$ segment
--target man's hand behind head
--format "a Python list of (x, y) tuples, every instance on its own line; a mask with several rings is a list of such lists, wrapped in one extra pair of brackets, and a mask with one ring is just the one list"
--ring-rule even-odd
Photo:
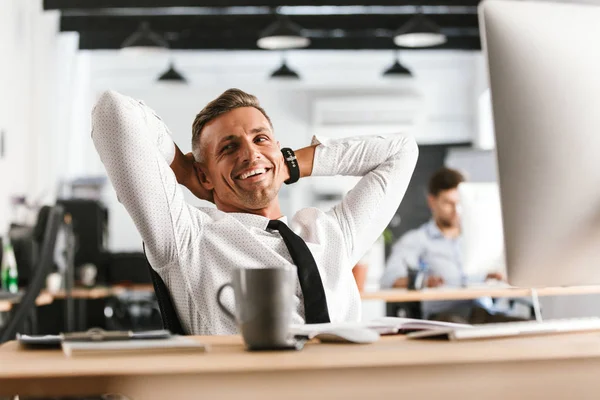
[(192, 152), (185, 154), (186, 163), (189, 163), (189, 177), (184, 181), (183, 185), (189, 189), (195, 196), (203, 200), (209, 201), (214, 203), (213, 194), (212, 190), (208, 190), (203, 187), (200, 182), (199, 174), (203, 174), (198, 164), (195, 160)]
[(176, 145), (175, 154), (173, 161), (170, 166), (176, 176), (177, 182), (187, 188), (197, 197), (203, 200), (214, 202), (213, 197), (213, 192), (205, 189), (200, 183), (199, 176), (202, 172), (198, 166), (191, 152), (184, 155)]

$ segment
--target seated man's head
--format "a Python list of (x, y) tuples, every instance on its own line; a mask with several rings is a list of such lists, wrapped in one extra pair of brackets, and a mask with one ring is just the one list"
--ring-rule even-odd
[(428, 188), (428, 204), (432, 213), (432, 217), (440, 228), (457, 228), (460, 224), (460, 217), (458, 212), (459, 200), (458, 185), (465, 180), (464, 176), (456, 170), (444, 167), (433, 174), (429, 181)]
[(277, 194), (285, 178), (285, 166), (279, 144), (275, 139), (272, 124), (266, 113), (260, 106), (256, 97), (237, 89), (229, 89), (208, 104), (195, 118), (192, 129), (192, 148), (194, 157), (197, 163), (197, 173), (202, 186), (213, 193), (214, 202), (220, 210), (228, 212), (249, 212), (254, 213), (273, 206), (279, 207)]

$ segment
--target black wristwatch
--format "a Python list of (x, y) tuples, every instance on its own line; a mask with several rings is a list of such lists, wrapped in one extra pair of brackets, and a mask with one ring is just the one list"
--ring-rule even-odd
[(290, 178), (283, 183), (290, 184), (294, 183), (298, 181), (300, 177), (300, 171), (296, 156), (293, 150), (288, 148), (281, 149), (285, 162), (289, 168)]

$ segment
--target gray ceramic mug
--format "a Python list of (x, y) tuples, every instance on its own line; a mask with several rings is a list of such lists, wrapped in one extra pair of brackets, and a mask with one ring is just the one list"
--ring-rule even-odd
[[(295, 266), (280, 266), (282, 267), (259, 268), (240, 268), (233, 270), (231, 283), (227, 283), (221, 286), (217, 293), (217, 301), (222, 311), (229, 317), (236, 322), (242, 334), (245, 344), (249, 350), (266, 350), (296, 348), (300, 346), (295, 339), (290, 336), (290, 325), (292, 321), (297, 272)], [(227, 287), (233, 287), (235, 299), (235, 315), (221, 303), (221, 293)]]

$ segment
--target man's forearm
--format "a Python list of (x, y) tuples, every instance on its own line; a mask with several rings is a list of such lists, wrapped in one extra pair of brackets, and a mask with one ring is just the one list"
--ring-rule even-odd
[(300, 170), (300, 177), (306, 177), (312, 174), (314, 159), (316, 145), (313, 145), (296, 150), (295, 153)]
[(394, 281), (393, 288), (407, 288), (408, 286), (408, 278), (406, 277), (402, 277), (404, 278), (399, 278)]

